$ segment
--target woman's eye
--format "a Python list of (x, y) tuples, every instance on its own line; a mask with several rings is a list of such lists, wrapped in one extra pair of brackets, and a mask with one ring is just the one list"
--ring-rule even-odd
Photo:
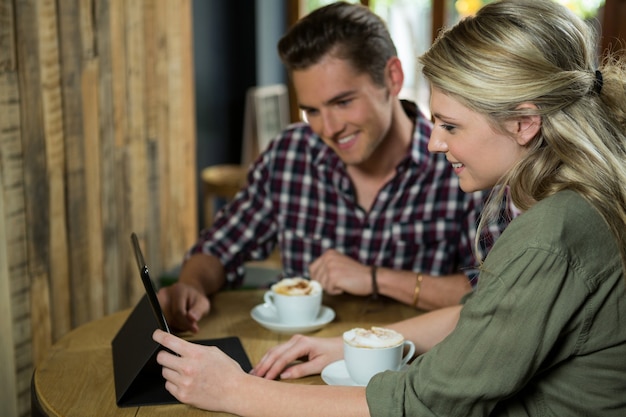
[(448, 132), (452, 132), (455, 128), (455, 126), (443, 123), (439, 126)]

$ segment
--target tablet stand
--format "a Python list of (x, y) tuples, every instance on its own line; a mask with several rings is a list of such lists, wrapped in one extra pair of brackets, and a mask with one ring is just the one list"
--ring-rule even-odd
[[(112, 348), (116, 398), (117, 405), (121, 407), (170, 404), (180, 403), (165, 389), (165, 381), (162, 375), (162, 368), (156, 361), (156, 354), (164, 348), (152, 340), (152, 333), (159, 327), (146, 295), (144, 295), (112, 341)], [(213, 339), (190, 341), (194, 343), (209, 346), (216, 346), (239, 363), (245, 372), (249, 372), (253, 368), (238, 336)]]
[(161, 374), (161, 367), (156, 361), (156, 356), (161, 346), (152, 340), (152, 334), (158, 325), (150, 306), (146, 295), (144, 295), (129, 316), (113, 340), (112, 345), (116, 400), (119, 407), (179, 403), (165, 388), (165, 381)]

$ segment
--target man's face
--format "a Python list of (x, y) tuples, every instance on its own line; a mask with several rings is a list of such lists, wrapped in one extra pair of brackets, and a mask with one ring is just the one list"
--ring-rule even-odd
[(374, 84), (369, 74), (357, 73), (347, 61), (330, 56), (326, 56), (318, 63), (306, 69), (293, 71), (292, 77), (301, 110), (312, 129), (348, 165), (358, 165), (368, 162), (376, 148), (383, 142), (389, 130), (392, 118), (392, 102), (388, 89)]

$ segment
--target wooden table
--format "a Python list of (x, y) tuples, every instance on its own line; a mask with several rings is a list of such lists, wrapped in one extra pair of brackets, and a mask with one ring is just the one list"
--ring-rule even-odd
[[(32, 386), (34, 410), (53, 416), (210, 416), (225, 416), (230, 414), (205, 412), (183, 404), (120, 408), (116, 405), (111, 346), (111, 342), (131, 311), (126, 310), (86, 324), (73, 330), (58, 341), (49, 351), (47, 357), (34, 372)], [(254, 366), (269, 348), (289, 339), (292, 335), (275, 333), (262, 327), (251, 318), (250, 312), (253, 307), (261, 303), (264, 290), (224, 291), (213, 297), (211, 314), (201, 321), (199, 333), (188, 339), (208, 339), (234, 335), (239, 337)], [(351, 328), (391, 323), (419, 314), (416, 310), (390, 300), (376, 302), (360, 297), (344, 295), (335, 297), (325, 296), (323, 304), (334, 309), (337, 317), (325, 327), (311, 334), (317, 336), (336, 336)], [(320, 376), (316, 375), (284, 383), (312, 384), (324, 384)]]

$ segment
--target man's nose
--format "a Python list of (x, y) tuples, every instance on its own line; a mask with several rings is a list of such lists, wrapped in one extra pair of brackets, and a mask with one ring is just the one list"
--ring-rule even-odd
[(321, 114), (321, 121), (322, 125), (321, 128), (322, 136), (327, 138), (331, 138), (335, 136), (343, 130), (343, 121), (332, 111), (323, 111)]

